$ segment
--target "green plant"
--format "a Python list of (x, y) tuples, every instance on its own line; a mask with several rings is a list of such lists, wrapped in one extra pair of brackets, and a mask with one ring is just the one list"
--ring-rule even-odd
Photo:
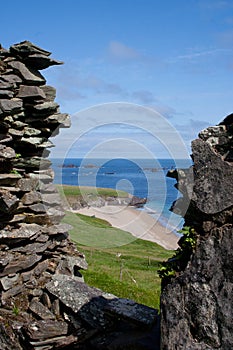
[(14, 304), (12, 311), (14, 315), (18, 316), (20, 311), (18, 307), (15, 305)]
[(19, 174), (19, 173), (16, 169), (12, 169), (11, 172), (11, 174)]
[(196, 231), (192, 228), (185, 225), (179, 232), (182, 236), (179, 241), (179, 248), (176, 250), (174, 255), (166, 261), (161, 263), (160, 267), (158, 271), (159, 276), (163, 279), (165, 283), (169, 282), (171, 278), (176, 276), (180, 272), (184, 270), (196, 245), (196, 241), (197, 237)]
[(18, 159), (22, 156), (20, 153), (16, 153), (15, 158)]

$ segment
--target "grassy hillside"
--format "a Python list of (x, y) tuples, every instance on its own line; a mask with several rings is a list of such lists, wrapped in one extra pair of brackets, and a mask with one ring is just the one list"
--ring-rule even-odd
[(121, 297), (129, 298), (149, 306), (159, 308), (160, 286), (160, 279), (157, 273), (160, 262), (168, 259), (174, 252), (168, 251), (155, 243), (135, 238), (129, 233), (116, 228), (111, 227), (109, 223), (103, 220), (78, 214), (67, 212), (64, 221), (74, 226), (70, 233), (72, 240), (77, 243), (78, 249), (84, 253), (89, 266), (88, 270), (83, 273), (86, 283)]

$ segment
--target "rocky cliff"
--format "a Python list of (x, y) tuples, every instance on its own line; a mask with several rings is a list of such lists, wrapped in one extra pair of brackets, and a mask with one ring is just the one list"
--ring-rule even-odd
[[(192, 142), (192, 156), (194, 165), (192, 169), (170, 173), (170, 176), (177, 177), (178, 181), (177, 186), (184, 196), (174, 204), (173, 210), (182, 215), (183, 202), (190, 201), (189, 209), (184, 215), (185, 225), (189, 227), (190, 234), (185, 246), (185, 237), (180, 240), (180, 248), (173, 258), (167, 264), (169, 274), (163, 278), (163, 289), (161, 299), (161, 349), (165, 350), (182, 349), (197, 350), (218, 349), (229, 350), (233, 348), (233, 280), (232, 276), (233, 252), (233, 231), (232, 226), (233, 194), (233, 113), (224, 119), (219, 125), (205, 129), (199, 134), (199, 138)], [(192, 239), (192, 243), (187, 253), (187, 247)]]
[(59, 112), (59, 106), (55, 101), (55, 88), (46, 85), (45, 79), (39, 71), (53, 65), (62, 64), (50, 57), (51, 53), (27, 41), (11, 46), (8, 51), (0, 47), (0, 350), (36, 349), (38, 350), (63, 349), (155, 349), (159, 347), (157, 311), (126, 299), (121, 299), (88, 286), (84, 283), (80, 270), (88, 268), (85, 258), (70, 240), (68, 232), (70, 226), (61, 223), (64, 213), (55, 187), (52, 183), (53, 175), (48, 158), (49, 148), (53, 146), (49, 138), (56, 135), (61, 127), (70, 127), (69, 115)]

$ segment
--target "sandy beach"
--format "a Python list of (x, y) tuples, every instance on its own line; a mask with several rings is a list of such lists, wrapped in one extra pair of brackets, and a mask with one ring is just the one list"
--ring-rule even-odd
[(163, 226), (154, 218), (150, 215), (143, 211), (137, 210), (131, 207), (127, 206), (114, 206), (109, 205), (98, 208), (92, 207), (88, 207), (77, 210), (78, 213), (99, 218), (106, 220), (113, 226), (129, 232), (134, 236), (138, 238), (143, 239), (150, 241), (155, 242), (160, 245), (166, 249), (171, 250), (177, 249), (178, 245), (177, 244), (179, 237), (169, 230)]

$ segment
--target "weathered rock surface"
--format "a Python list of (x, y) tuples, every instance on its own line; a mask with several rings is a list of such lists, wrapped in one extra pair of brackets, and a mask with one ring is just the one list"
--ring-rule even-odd
[(62, 63), (51, 58), (50, 53), (27, 41), (9, 47), (9, 51), (0, 48), (0, 350), (9, 350), (90, 349), (149, 349), (159, 349), (159, 325), (157, 311), (131, 301), (118, 298), (86, 285), (80, 271), (87, 269), (87, 263), (84, 256), (69, 239), (70, 225), (60, 223), (64, 213), (56, 187), (52, 184), (53, 178), (48, 148), (54, 145), (47, 139), (58, 134), (60, 128), (70, 127), (70, 119), (68, 114), (59, 112), (59, 105), (55, 102), (56, 90), (52, 87), (45, 85), (45, 79), (38, 70)]
[(169, 175), (178, 178), (178, 187), (183, 194), (183, 199), (174, 205), (174, 210), (182, 212), (182, 201), (191, 200), (188, 210), (184, 216), (186, 225), (192, 227), (196, 233), (196, 242), (188, 261), (180, 271), (176, 271), (176, 276), (163, 281), (163, 289), (161, 299), (161, 349), (165, 350), (180, 349), (199, 350), (214, 349), (229, 350), (233, 348), (233, 281), (232, 274), (233, 252), (233, 229), (232, 225), (233, 201), (233, 165), (231, 156), (233, 144), (233, 113), (217, 126), (208, 128), (199, 133), (200, 138), (192, 142), (193, 171), (194, 185), (192, 194), (190, 190), (191, 183), (188, 171), (184, 172), (183, 176), (179, 177), (177, 172)]

